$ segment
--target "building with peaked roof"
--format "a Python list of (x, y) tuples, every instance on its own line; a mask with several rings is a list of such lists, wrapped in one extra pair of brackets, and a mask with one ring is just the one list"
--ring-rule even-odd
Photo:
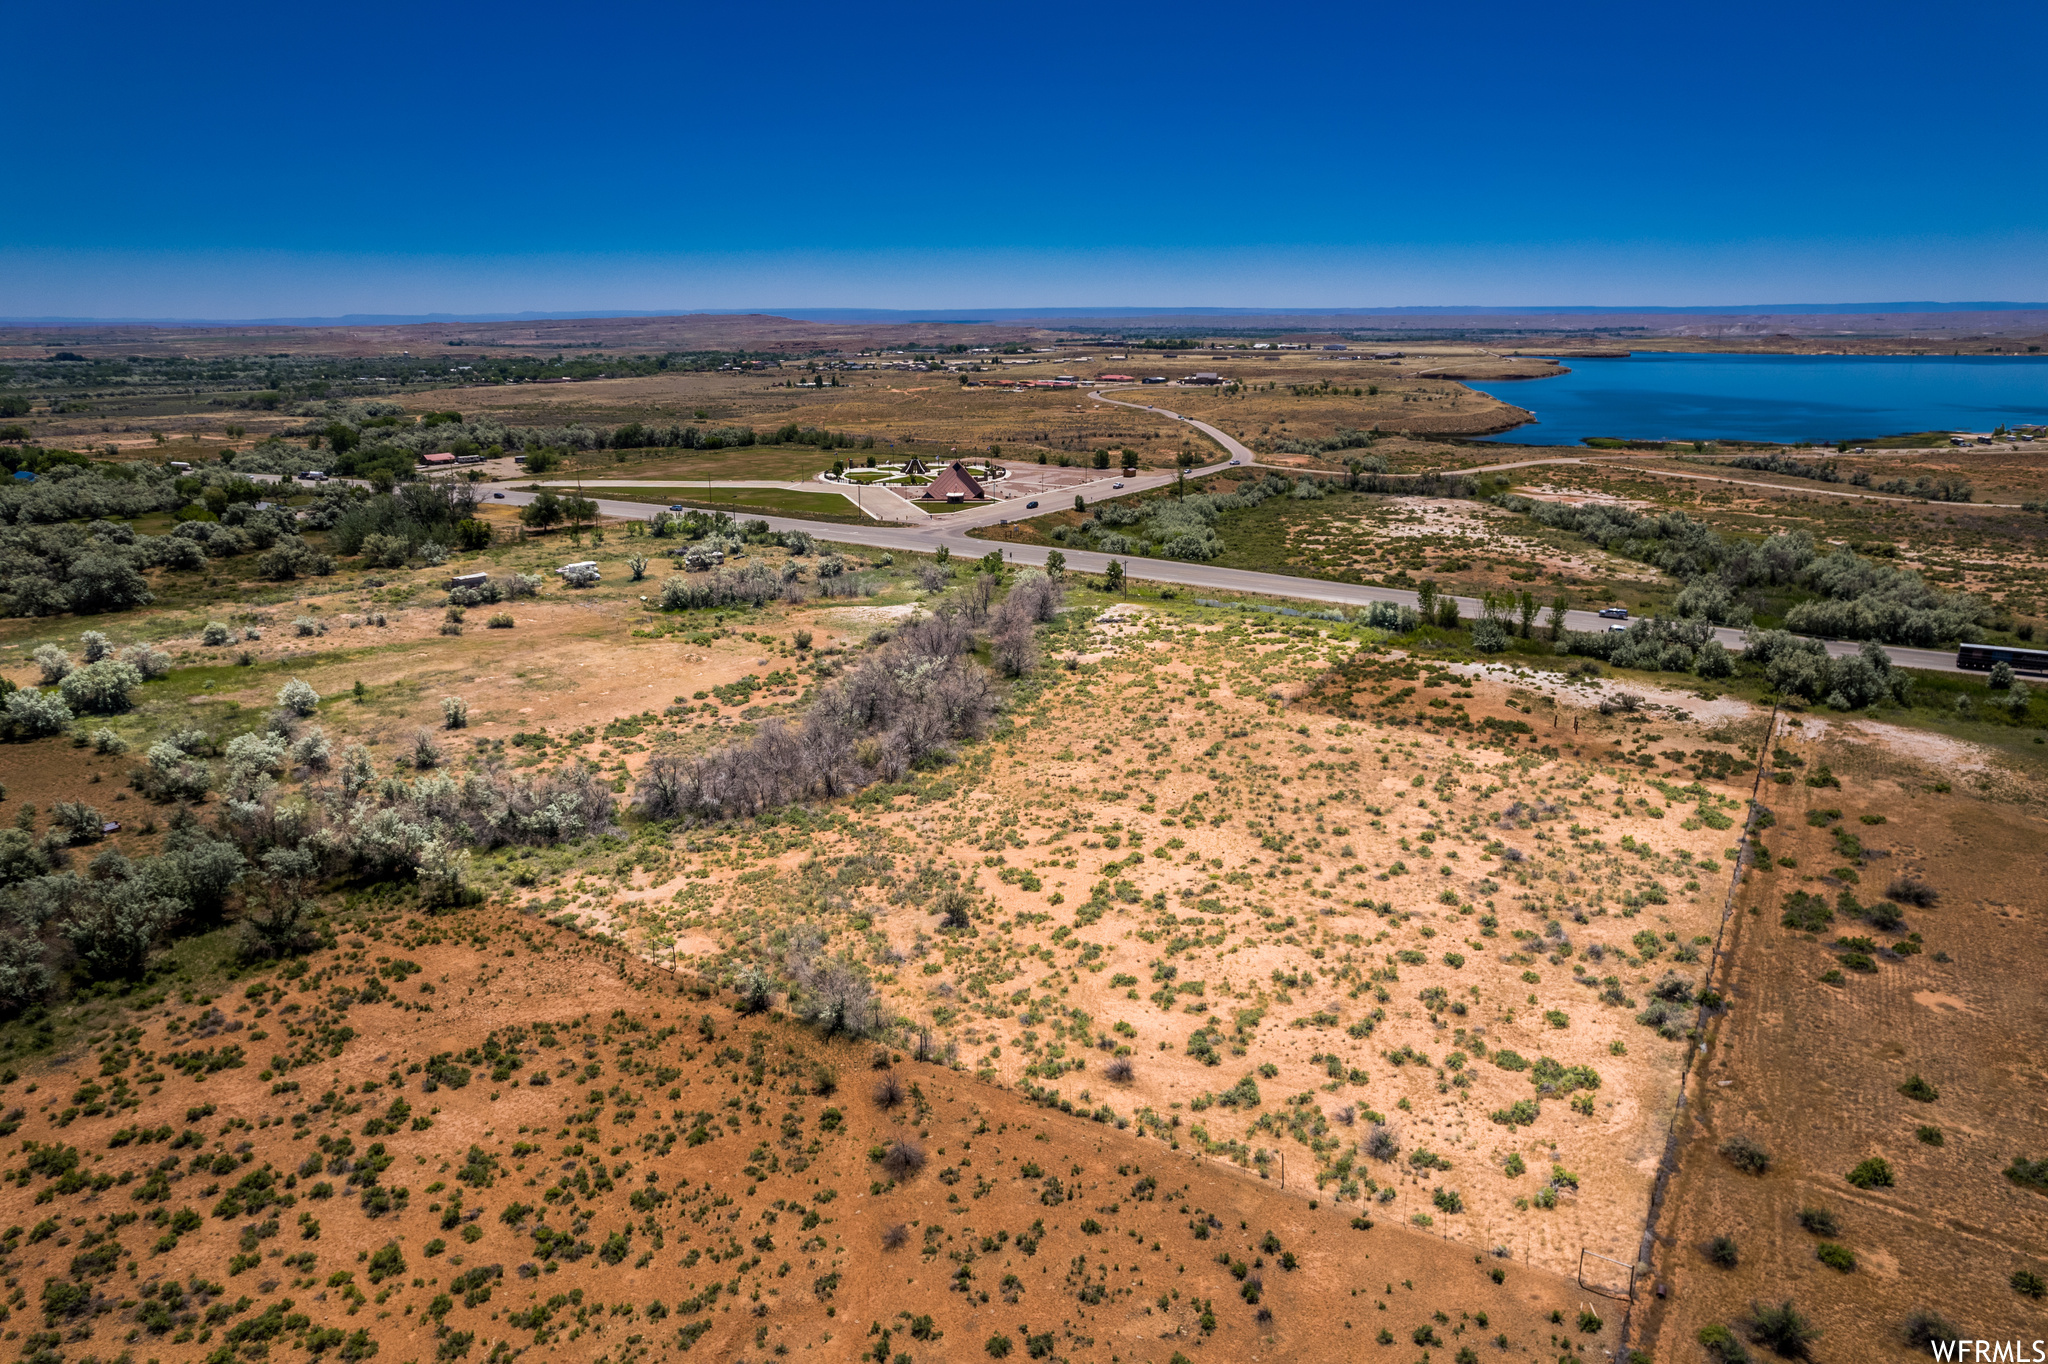
[(980, 483), (967, 473), (962, 463), (956, 460), (947, 466), (924, 490), (919, 500), (981, 500), (987, 497)]

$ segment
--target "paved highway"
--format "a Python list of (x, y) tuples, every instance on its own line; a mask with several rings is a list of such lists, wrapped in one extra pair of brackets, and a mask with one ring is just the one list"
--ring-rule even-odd
[[(1234, 592), (1357, 608), (1379, 600), (1415, 606), (1418, 594), (1397, 589), (1356, 585), (1199, 563), (1129, 556), (1117, 556), (1061, 547), (1069, 570), (1101, 574), (1114, 558), (1125, 565), (1127, 576), (1199, 590)], [(802, 530), (824, 540), (876, 550), (931, 554), (943, 545), (955, 556), (973, 559), (1000, 548), (1010, 563), (1042, 567), (1053, 548), (973, 539), (950, 520), (929, 526), (831, 524), (786, 517), (760, 516), (774, 530)], [(1956, 671), (1953, 653), (1888, 646), (1887, 653), (1901, 666), (1940, 671)], [(648, 504), (597, 498), (598, 508), (609, 517), (649, 519), (661, 508)], [(1596, 632), (1612, 624), (1590, 611), (1569, 611), (1567, 628)], [(485, 497), (499, 490), (510, 505), (528, 504), (534, 495), (509, 486), (482, 486)], [(1742, 648), (1742, 631), (1717, 627), (1713, 635), (1733, 650)], [(1459, 597), (1461, 611), (1469, 621), (1481, 610), (1478, 600)], [(1829, 641), (1828, 652), (1839, 656), (1856, 652), (1860, 645)]]

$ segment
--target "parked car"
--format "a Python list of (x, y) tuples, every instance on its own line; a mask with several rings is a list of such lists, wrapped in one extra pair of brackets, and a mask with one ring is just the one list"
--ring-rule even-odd
[(1627, 608), (1613, 607), (1601, 609), (1598, 614), (1601, 618), (1617, 620), (1626, 620), (1630, 616)]
[(1038, 501), (1034, 500), (1027, 502), (1027, 509), (1036, 509), (1039, 505)]

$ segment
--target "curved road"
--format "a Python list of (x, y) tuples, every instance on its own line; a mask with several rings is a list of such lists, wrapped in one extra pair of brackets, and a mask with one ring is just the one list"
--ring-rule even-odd
[[(1359, 608), (1380, 600), (1413, 607), (1419, 602), (1415, 592), (1174, 560), (1108, 555), (1088, 550), (1060, 548), (1068, 567), (1079, 572), (1104, 573), (1113, 559), (1123, 563), (1128, 576), (1178, 586)], [(999, 548), (1010, 563), (1041, 568), (1054, 547), (1006, 544), (969, 538), (965, 531), (1015, 518), (1011, 504), (1000, 503), (938, 517), (923, 525), (821, 523), (794, 517), (760, 516), (774, 530), (802, 530), (824, 540), (878, 550), (932, 554), (943, 545), (951, 554), (973, 560)], [(1107, 398), (1100, 390), (1089, 393), (1094, 400), (1148, 412), (1190, 425), (1220, 444), (1233, 458), (1189, 471), (1190, 479), (1225, 471), (1234, 463), (1255, 464), (1254, 452), (1215, 426), (1168, 409)], [(1091, 497), (1141, 492), (1172, 485), (1176, 475), (1156, 472), (1119, 480), (1112, 474), (1070, 490)], [(1885, 651), (1898, 665), (1932, 671), (1958, 672), (1953, 652), (1885, 645)], [(653, 504), (596, 498), (601, 513), (623, 519), (651, 519), (661, 508)], [(531, 502), (534, 495), (511, 483), (476, 484), (480, 496), (518, 506)], [(1566, 628), (1597, 632), (1611, 625), (1594, 611), (1568, 611)], [(1733, 650), (1742, 647), (1742, 631), (1718, 626), (1712, 635)], [(1854, 642), (1826, 641), (1827, 652), (1838, 657), (1854, 653), (1862, 647)], [(1462, 612), (1469, 620), (1482, 608), (1477, 599), (1457, 597)]]

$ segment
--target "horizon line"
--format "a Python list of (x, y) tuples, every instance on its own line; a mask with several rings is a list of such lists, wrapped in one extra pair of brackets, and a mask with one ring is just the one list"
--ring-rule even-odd
[(0, 327), (126, 327), (177, 328), (402, 326), (675, 317), (772, 316), (797, 321), (859, 321), (966, 325), (1035, 320), (1105, 321), (1170, 317), (1202, 318), (1438, 316), (1442, 317), (1533, 316), (1809, 316), (2048, 311), (2048, 302), (1980, 301), (1896, 301), (1822, 304), (1651, 305), (1430, 305), (1295, 307), (1142, 306), (951, 308), (900, 309), (845, 307), (525, 310), (487, 313), (356, 314), (265, 318), (0, 316)]

